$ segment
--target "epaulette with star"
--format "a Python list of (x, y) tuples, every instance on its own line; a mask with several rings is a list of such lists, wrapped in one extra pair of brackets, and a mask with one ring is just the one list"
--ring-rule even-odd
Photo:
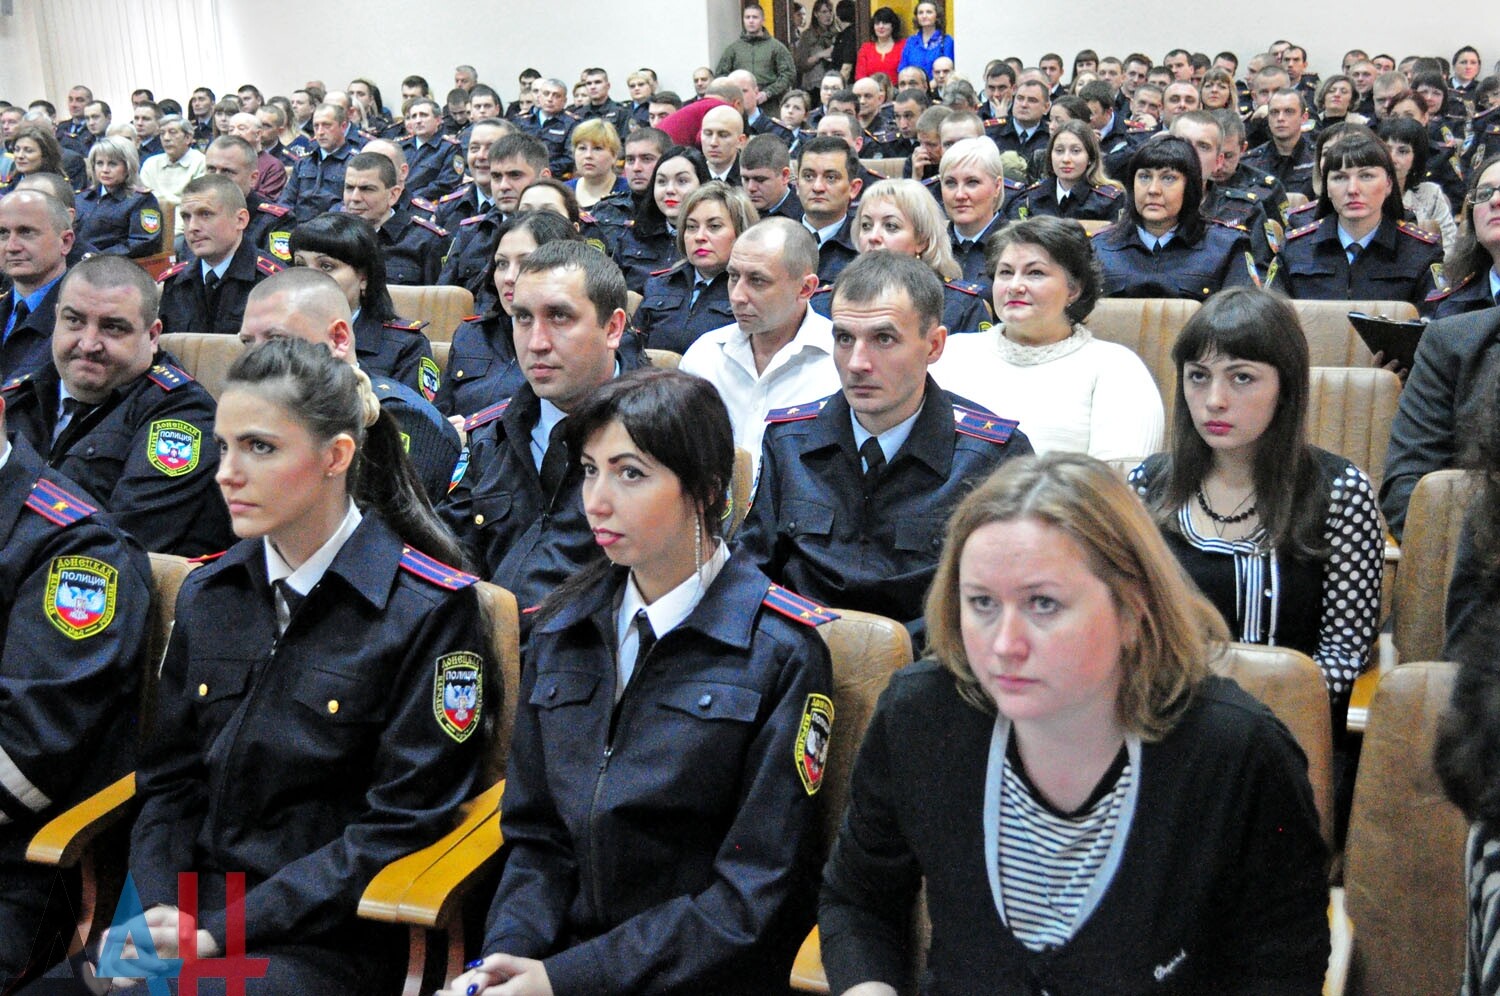
[(14, 376), (0, 385), (0, 393), (9, 392), (17, 389), (33, 378), (31, 372)]
[(460, 225), (461, 227), (473, 225), (483, 221), (486, 216), (484, 213), (471, 216), (460, 221)]
[(778, 424), (815, 418), (829, 402), (833, 395), (818, 401), (796, 405), (770, 411), (766, 417), (766, 423), (771, 424)]
[(1220, 218), (1207, 218), (1208, 221), (1219, 226), (1244, 233), (1248, 233), (1249, 229), (1245, 226), (1236, 222), (1227, 220)]
[(186, 261), (175, 264), (163, 271), (157, 278), (157, 283), (163, 283), (188, 269), (192, 265), (192, 261)]
[(147, 370), (146, 376), (164, 390), (169, 392), (186, 384), (191, 383), (194, 379), (190, 374), (172, 364), (158, 363)]
[(256, 267), (259, 272), (268, 276), (281, 272), (284, 267), (272, 258), (262, 254), (257, 254), (256, 261)]
[(197, 564), (208, 563), (223, 557), (227, 550), (222, 550), (217, 552), (205, 554), (193, 557), (187, 559), (189, 563)]
[(411, 197), (411, 204), (425, 212), (432, 213), (436, 211), (437, 207), (435, 203), (426, 198), (417, 196)]
[(449, 203), (455, 200), (461, 199), (468, 194), (472, 186), (472, 181), (468, 181), (457, 189), (446, 195), (438, 199), (436, 203), (440, 205)]
[(428, 230), (441, 237), (446, 237), (450, 234), (446, 230), (434, 222), (418, 216), (412, 216), (411, 221), (415, 224)]
[(1102, 184), (1091, 189), (1094, 193), (1103, 195), (1108, 199), (1113, 200), (1119, 197), (1123, 194), (1123, 188), (1109, 184)]
[(809, 626), (815, 626), (830, 622), (840, 618), (839, 614), (776, 584), (771, 584), (763, 601), (763, 605), (793, 620)]
[(944, 283), (946, 287), (956, 290), (969, 295), (982, 297), (984, 293), (982, 286), (976, 283), (955, 280)]
[(478, 582), (479, 578), (443, 563), (407, 545), (404, 549), (400, 563), (400, 567), (410, 573), (437, 586), (450, 590), (457, 591), (471, 586)]
[(471, 432), (500, 418), (510, 406), (511, 399), (507, 398), (488, 407), (470, 416), (464, 423), (463, 428), (465, 432)]
[(96, 507), (84, 501), (46, 478), (39, 478), (35, 483), (25, 502), (27, 508), (58, 526), (67, 526), (82, 520), (97, 511)]
[(1286, 240), (1289, 241), (1311, 234), (1319, 229), (1321, 223), (1315, 222), (1311, 224), (1294, 230), (1286, 234)]
[(426, 321), (420, 320), (393, 319), (383, 323), (383, 327), (388, 328), (405, 331), (419, 332), (430, 323)]
[(1476, 276), (1475, 272), (1470, 274), (1455, 284), (1435, 290), (1425, 297), (1425, 302), (1430, 303), (1441, 301), (1473, 282)]
[(263, 201), (257, 207), (257, 211), (271, 215), (278, 218), (284, 217), (291, 212), (291, 209), (277, 203), (267, 201)]
[(1441, 240), (1440, 236), (1431, 233), (1410, 222), (1403, 220), (1397, 223), (1398, 230), (1405, 234), (1429, 245), (1439, 244)]
[(996, 443), (1004, 444), (1008, 441), (1019, 424), (1017, 420), (1005, 419), (988, 412), (953, 404), (955, 431), (961, 434)]

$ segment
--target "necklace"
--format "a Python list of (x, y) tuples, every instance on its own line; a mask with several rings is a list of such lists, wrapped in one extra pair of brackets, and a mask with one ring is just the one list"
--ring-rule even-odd
[[(1216, 512), (1210, 505), (1201, 485), (1197, 488), (1196, 497), (1200, 507), (1214, 524), (1216, 533), (1222, 538), (1225, 527), (1245, 521), (1256, 513), (1256, 506), (1252, 504), (1242, 512), (1236, 514), (1222, 515)], [(1240, 508), (1245, 502), (1250, 500), (1251, 495), (1247, 495), (1236, 509)]]

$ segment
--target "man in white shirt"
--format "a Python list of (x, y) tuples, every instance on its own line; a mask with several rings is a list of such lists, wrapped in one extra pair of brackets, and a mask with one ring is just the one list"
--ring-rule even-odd
[[(206, 173), (205, 154), (192, 147), (193, 127), (181, 116), (171, 115), (161, 119), (158, 135), (164, 151), (145, 160), (140, 167), (140, 180), (157, 198), (159, 204), (176, 206), (180, 203), (183, 190), (190, 181)], [(180, 217), (177, 221), (174, 236), (183, 232)]]
[(770, 411), (830, 395), (840, 387), (832, 357), (833, 343), (831, 322), (808, 307), (810, 298), (818, 285), (816, 244), (810, 233), (792, 220), (773, 216), (750, 227), (734, 244), (727, 267), (730, 303), (737, 323), (702, 335), (685, 353), (679, 369), (705, 378), (715, 385), (729, 410), (737, 446), (748, 451), (758, 466), (766, 416)]

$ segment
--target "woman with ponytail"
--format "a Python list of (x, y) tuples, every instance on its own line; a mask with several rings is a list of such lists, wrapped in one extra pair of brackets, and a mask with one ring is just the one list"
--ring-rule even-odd
[[(130, 866), (145, 916), (113, 929), (139, 944), (148, 928), (159, 958), (180, 958), (178, 935), (196, 940), (198, 958), (222, 955), (231, 937), (253, 958), (267, 958), (267, 975), (250, 986), (254, 993), (377, 992), (399, 977), (404, 934), (356, 919), (358, 896), (384, 864), (437, 838), (474, 787), (495, 702), (483, 649), (489, 645), (473, 578), (453, 566), (460, 548), (433, 515), (405, 453), (399, 429), (362, 372), (313, 342), (281, 337), (244, 353), (230, 370), (214, 426), (221, 458), (217, 478), (240, 542), (189, 574), (177, 602), (176, 623), (161, 671), (155, 723), (136, 779), (142, 810), (133, 831)], [(197, 872), (197, 923), (180, 925), (178, 874)]]

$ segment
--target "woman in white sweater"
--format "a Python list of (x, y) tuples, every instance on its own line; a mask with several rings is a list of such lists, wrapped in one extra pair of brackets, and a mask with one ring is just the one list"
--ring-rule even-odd
[(1098, 299), (1100, 280), (1088, 237), (1075, 221), (1038, 216), (1006, 227), (991, 238), (989, 248), (994, 307), (1001, 324), (976, 334), (950, 337), (943, 356), (931, 370), (942, 387), (982, 406), (1018, 419), (1037, 452), (1079, 451), (1104, 460), (1120, 460), (1154, 453), (1163, 442), (1164, 415), (1160, 395), (1147, 368), (1137, 355), (1125, 347), (1095, 339), (1081, 323)]

